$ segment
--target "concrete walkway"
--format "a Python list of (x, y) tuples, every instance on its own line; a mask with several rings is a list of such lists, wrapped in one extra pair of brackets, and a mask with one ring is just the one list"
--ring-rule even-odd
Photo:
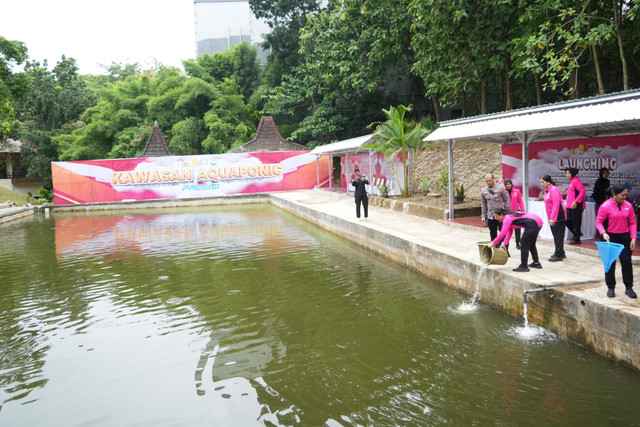
[[(355, 216), (355, 205), (352, 197), (322, 190), (275, 193), (271, 194), (271, 202), (330, 231), (361, 244), (370, 249), (471, 295), (479, 288), (481, 301), (518, 316), (523, 314), (523, 294), (527, 291), (529, 321), (640, 370), (640, 299), (629, 299), (624, 293), (619, 263), (615, 264), (618, 281), (615, 298), (607, 298), (603, 264), (595, 251), (576, 250), (566, 244), (567, 260), (553, 263), (547, 261), (554, 251), (551, 242), (541, 242), (537, 245), (543, 269), (518, 274), (511, 270), (519, 265), (520, 252), (514, 249), (506, 265), (490, 265), (484, 270), (479, 256), (478, 242), (489, 241), (488, 231), (439, 220), (433, 220), (379, 207), (369, 206), (369, 221), (358, 221)], [(636, 291), (640, 292), (639, 268), (635, 259), (634, 272)]]

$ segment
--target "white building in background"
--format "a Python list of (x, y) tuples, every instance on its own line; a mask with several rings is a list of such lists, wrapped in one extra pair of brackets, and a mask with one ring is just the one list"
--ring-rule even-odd
[[(262, 34), (270, 32), (269, 26), (263, 21), (256, 18), (251, 11), (247, 0), (194, 0), (195, 22), (196, 56), (221, 52), (243, 41), (247, 42), (253, 45), (257, 45), (263, 41)], [(266, 53), (259, 48), (258, 56), (264, 64), (266, 61)]]

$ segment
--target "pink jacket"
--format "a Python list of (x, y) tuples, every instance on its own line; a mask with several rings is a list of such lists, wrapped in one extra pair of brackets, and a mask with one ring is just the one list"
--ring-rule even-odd
[[(524, 211), (524, 205), (521, 191), (514, 187), (513, 186), (510, 195), (510, 209), (514, 211)], [(508, 189), (506, 193), (509, 193)]]
[(562, 195), (559, 189), (555, 185), (551, 184), (545, 192), (544, 199), (546, 213), (549, 221), (553, 220), (554, 222), (558, 222), (558, 216), (560, 208), (562, 208), (564, 212), (564, 217), (566, 220), (566, 210), (562, 202), (563, 202)]
[(519, 228), (521, 229), (526, 227), (526, 224), (533, 220), (537, 224), (538, 228), (542, 227), (543, 223), (542, 219), (538, 216), (532, 213), (526, 213), (522, 215), (514, 215), (508, 214), (504, 216), (501, 230), (497, 237), (493, 241), (494, 246), (504, 239), (504, 244), (508, 245), (514, 229)]
[[(586, 191), (584, 186), (579, 177), (575, 176), (570, 181), (567, 191), (566, 208), (570, 209), (575, 200), (578, 204), (582, 204), (583, 210), (585, 206), (585, 199)], [(576, 197), (576, 191), (578, 192)]]
[[(634, 209), (631, 203), (625, 200), (620, 205), (611, 198), (610, 198), (601, 205), (598, 211), (595, 223), (597, 229), (600, 234), (607, 232), (614, 233), (623, 233), (630, 232), (631, 237), (632, 239), (636, 238), (637, 232), (637, 225), (636, 223)], [(604, 227), (604, 221), (608, 219), (609, 222), (607, 231)]]

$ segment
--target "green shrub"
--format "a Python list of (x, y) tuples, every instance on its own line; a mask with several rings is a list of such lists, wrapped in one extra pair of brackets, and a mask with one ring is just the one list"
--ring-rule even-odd
[(381, 197), (387, 198), (389, 195), (390, 189), (386, 184), (384, 185), (377, 186), (378, 190), (379, 190)]
[(423, 178), (420, 183), (419, 188), (422, 192), (427, 193), (429, 193), (431, 185), (432, 185), (432, 180), (427, 178)]
[[(442, 192), (447, 193), (448, 191), (449, 182), (449, 178), (448, 169), (444, 169), (446, 170), (441, 171), (440, 176), (436, 179), (435, 184), (438, 190)], [(455, 188), (456, 176), (455, 178), (455, 175), (453, 179), (454, 183), (454, 190)]]
[(460, 201), (464, 201), (464, 200), (466, 196), (463, 183), (458, 187), (459, 186), (455, 186), (454, 195), (455, 200)]

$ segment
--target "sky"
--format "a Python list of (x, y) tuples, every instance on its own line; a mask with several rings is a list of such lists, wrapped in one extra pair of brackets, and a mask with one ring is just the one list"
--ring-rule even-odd
[(138, 62), (145, 68), (152, 67), (156, 60), (163, 64), (182, 68), (181, 60), (194, 58), (196, 53), (194, 11), (194, 0), (0, 0), (0, 36), (10, 40), (19, 40), (26, 44), (30, 60), (42, 61), (47, 58), (51, 70), (63, 55), (76, 59), (80, 74), (105, 74), (100, 64), (109, 65), (113, 62), (122, 63)]

